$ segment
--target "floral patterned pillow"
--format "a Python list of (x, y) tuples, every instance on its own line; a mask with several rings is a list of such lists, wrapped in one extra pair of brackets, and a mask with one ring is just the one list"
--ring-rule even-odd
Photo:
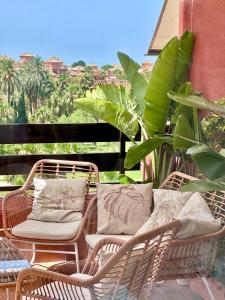
[(136, 235), (144, 233), (149, 230), (155, 229), (156, 227), (161, 226), (170, 222), (177, 216), (188, 200), (192, 195), (194, 193), (190, 192), (183, 192), (171, 190), (161, 189), (156, 189), (153, 191), (154, 203), (154, 208), (153, 212), (151, 216), (147, 221), (136, 233)]
[(63, 218), (62, 214), (67, 216), (68, 220), (68, 210), (75, 212), (81, 212), (83, 209), (85, 197), (86, 185), (86, 178), (66, 179), (50, 179), (34, 178), (33, 185), (34, 183), (34, 199), (32, 211), (28, 218), (28, 219), (41, 220), (43, 216), (48, 216), (48, 221), (58, 221), (56, 220), (51, 220), (51, 215), (55, 219), (54, 215), (57, 216), (59, 215), (56, 211), (60, 211), (60, 219), (64, 219)]
[(105, 234), (134, 234), (146, 221), (149, 217), (151, 212), (152, 196), (152, 184), (151, 183), (147, 184), (131, 184), (127, 185), (115, 184), (99, 184), (98, 189), (98, 194), (97, 211), (98, 215), (97, 226), (98, 233)]

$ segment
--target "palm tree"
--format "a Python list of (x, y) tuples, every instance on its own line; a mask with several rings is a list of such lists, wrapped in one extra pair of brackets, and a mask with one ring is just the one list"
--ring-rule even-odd
[(49, 79), (49, 74), (47, 70), (44, 65), (42, 58), (39, 56), (35, 56), (37, 57), (32, 58), (32, 60), (24, 64), (22, 68), (21, 69), (21, 77), (23, 85), (24, 90), (28, 98), (30, 107), (30, 113), (32, 114), (34, 110), (38, 109), (37, 108), (38, 98), (42, 96), (43, 94), (43, 90), (46, 85), (46, 81), (50, 80)]
[(3, 92), (3, 93), (7, 95), (7, 99), (9, 104), (14, 104), (12, 103), (11, 102), (11, 97), (12, 97), (14, 93), (16, 88), (18, 88), (19, 84), (18, 85), (19, 80), (18, 77), (18, 73), (15, 67), (15, 64), (13, 60), (11, 59), (2, 59), (4, 60), (0, 60), (0, 88)]

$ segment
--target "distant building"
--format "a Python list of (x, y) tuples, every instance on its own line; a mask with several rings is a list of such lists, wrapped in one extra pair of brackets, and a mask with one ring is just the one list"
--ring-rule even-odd
[(63, 61), (59, 58), (55, 56), (54, 56), (44, 61), (44, 63), (45, 65), (50, 73), (50, 74), (55, 75), (59, 75), (65, 73), (66, 73), (67, 69), (67, 67), (68, 66), (64, 65)]
[(76, 77), (74, 76), (79, 76), (83, 75), (85, 71), (85, 67), (83, 66), (75, 66), (77, 67), (72, 67), (68, 69), (68, 71), (70, 75)]
[(91, 64), (87, 66), (90, 67), (91, 71), (92, 69), (93, 75), (95, 80), (100, 80), (101, 78), (101, 74), (99, 69), (97, 65), (95, 64)]
[(30, 53), (24, 53), (20, 55), (20, 59), (19, 63), (25, 63), (31, 61), (34, 56)]
[(141, 72), (139, 73), (147, 73), (152, 71), (153, 67), (153, 63), (149, 62), (150, 61), (146, 61), (144, 62), (143, 62), (139, 71)]

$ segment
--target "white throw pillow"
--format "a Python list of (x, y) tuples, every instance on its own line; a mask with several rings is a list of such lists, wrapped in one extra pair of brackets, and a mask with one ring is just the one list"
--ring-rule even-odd
[(28, 216), (28, 219), (53, 222), (70, 222), (74, 220), (80, 219), (80, 214), (82, 211), (84, 206), (86, 186), (86, 178), (66, 179), (65, 178), (59, 179), (50, 179), (34, 178), (33, 182), (34, 186), (34, 199), (32, 211)]
[(191, 197), (179, 213), (176, 218), (182, 221), (182, 226), (178, 233), (177, 232), (176, 238), (180, 239), (195, 236), (217, 232), (221, 227), (221, 219), (215, 219), (210, 210), (206, 201), (200, 194), (196, 192)]
[(131, 184), (127, 185), (115, 184), (98, 184), (98, 194), (97, 211), (98, 215), (97, 226), (98, 233), (109, 234), (134, 234), (146, 221), (149, 217), (151, 212), (152, 196), (152, 184), (151, 183), (147, 184)]
[(158, 227), (168, 223), (172, 221), (178, 214), (184, 206), (193, 193), (191, 192), (183, 192), (171, 190), (159, 189), (155, 189), (154, 191), (153, 189), (154, 204), (154, 208), (153, 212), (151, 216), (136, 233), (135, 235), (138, 235), (146, 232), (147, 231), (152, 230)]

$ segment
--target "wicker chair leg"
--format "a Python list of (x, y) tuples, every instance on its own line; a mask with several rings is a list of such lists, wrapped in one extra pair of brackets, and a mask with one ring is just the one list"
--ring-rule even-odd
[(36, 251), (36, 247), (35, 243), (32, 243), (32, 248), (33, 252), (32, 250), (32, 256), (30, 261), (30, 265), (33, 265), (35, 261), (36, 257), (36, 253), (35, 249)]
[(8, 288), (6, 288), (6, 300), (10, 300), (10, 289)]
[(202, 280), (207, 290), (211, 300), (216, 300), (216, 298), (214, 296), (210, 286), (209, 285), (206, 277), (202, 277)]
[(77, 267), (76, 273), (80, 273), (79, 257), (79, 255), (78, 244), (77, 241), (74, 245), (75, 249), (75, 253), (76, 265), (76, 269)]

